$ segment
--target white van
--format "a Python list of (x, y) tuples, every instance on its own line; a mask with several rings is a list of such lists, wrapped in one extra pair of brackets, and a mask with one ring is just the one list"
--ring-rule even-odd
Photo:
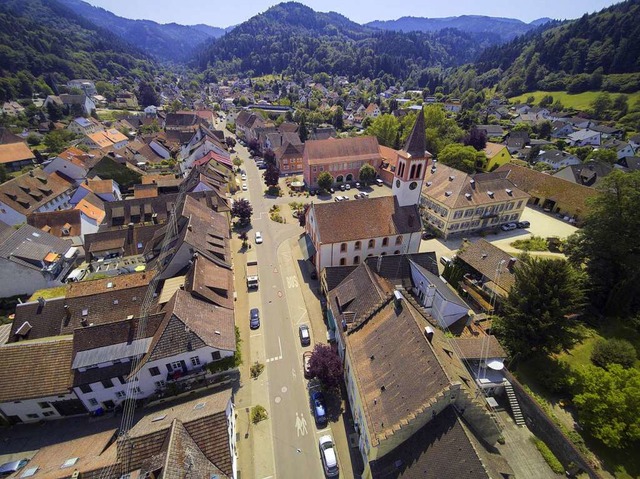
[(384, 184), (382, 180), (378, 178), (378, 179), (375, 180), (376, 185), (380, 186), (384, 186), (382, 185)]

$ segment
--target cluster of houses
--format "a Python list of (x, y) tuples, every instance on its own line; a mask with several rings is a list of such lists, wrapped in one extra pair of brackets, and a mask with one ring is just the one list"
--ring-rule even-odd
[[(235, 173), (222, 132), (214, 130), (211, 111), (186, 111), (168, 115), (151, 109), (143, 116), (126, 118), (108, 126), (90, 117), (78, 117), (65, 126), (80, 137), (73, 146), (47, 161), (37, 160), (21, 137), (3, 130), (0, 158), (13, 177), (0, 186), (1, 297), (20, 296), (12, 322), (2, 327), (0, 354), (0, 414), (9, 424), (28, 423), (88, 414), (98, 416), (124, 409), (127, 399), (146, 404), (147, 415), (130, 430), (127, 438), (119, 438), (115, 429), (43, 447), (28, 464), (30, 477), (67, 477), (75, 472), (84, 477), (170, 477), (188, 461), (199, 472), (218, 477), (237, 477), (235, 415), (228, 379), (236, 350), (233, 272), (230, 245), (230, 211), (227, 197), (236, 187)], [(178, 392), (210, 388), (206, 397), (167, 407), (161, 403)], [(161, 130), (145, 136), (143, 126), (156, 122)], [(178, 160), (181, 175), (168, 168), (161, 166)]]

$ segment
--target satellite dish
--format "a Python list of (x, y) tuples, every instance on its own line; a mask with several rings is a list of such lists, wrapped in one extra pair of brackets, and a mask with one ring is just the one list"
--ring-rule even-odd
[(498, 359), (493, 359), (487, 362), (487, 367), (493, 370), (499, 371), (503, 369), (504, 367), (503, 361)]

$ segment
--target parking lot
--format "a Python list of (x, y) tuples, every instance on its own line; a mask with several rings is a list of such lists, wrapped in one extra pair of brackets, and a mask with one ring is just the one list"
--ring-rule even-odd
[[(438, 257), (444, 256), (451, 257), (460, 249), (464, 237), (471, 241), (475, 241), (482, 237), (489, 242), (507, 252), (515, 254), (523, 252), (509, 245), (515, 240), (528, 238), (534, 235), (546, 238), (551, 237), (557, 237), (561, 239), (565, 239), (578, 230), (576, 227), (561, 219), (537, 209), (526, 207), (520, 220), (530, 222), (530, 227), (526, 229), (517, 229), (510, 231), (504, 231), (497, 229), (493, 232), (482, 236), (478, 235), (472, 236), (460, 236), (446, 240), (440, 239), (423, 240), (420, 248), (421, 252), (435, 251)], [(546, 252), (538, 253), (533, 252), (534, 255), (553, 257), (563, 257), (563, 254)]]

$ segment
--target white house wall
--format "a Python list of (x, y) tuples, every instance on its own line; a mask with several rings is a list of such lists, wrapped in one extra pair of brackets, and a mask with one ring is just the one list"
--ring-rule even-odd
[(1, 221), (11, 226), (17, 225), (26, 222), (26, 216), (18, 212), (9, 206), (0, 201), (0, 221)]
[(237, 465), (236, 442), (236, 430), (235, 409), (232, 400), (229, 400), (226, 409), (227, 425), (230, 448), (230, 453), (232, 461), (232, 477), (233, 479), (237, 478)]
[(58, 172), (74, 180), (76, 184), (80, 183), (86, 178), (87, 170), (70, 162), (58, 157), (57, 157), (42, 169), (48, 174), (55, 172)]
[(0, 257), (0, 297), (8, 297), (18, 295), (31, 294), (37, 290), (61, 285), (60, 281), (48, 281), (40, 271), (31, 269)]
[[(0, 404), (0, 409), (5, 416), (18, 416), (24, 423), (60, 418), (62, 417), (54, 407), (41, 407), (39, 403), (51, 403), (61, 401), (77, 399), (75, 393), (69, 393), (64, 395), (54, 396), (49, 396), (40, 398), (17, 401), (7, 402)], [(29, 417), (29, 415), (35, 415), (38, 417)]]

